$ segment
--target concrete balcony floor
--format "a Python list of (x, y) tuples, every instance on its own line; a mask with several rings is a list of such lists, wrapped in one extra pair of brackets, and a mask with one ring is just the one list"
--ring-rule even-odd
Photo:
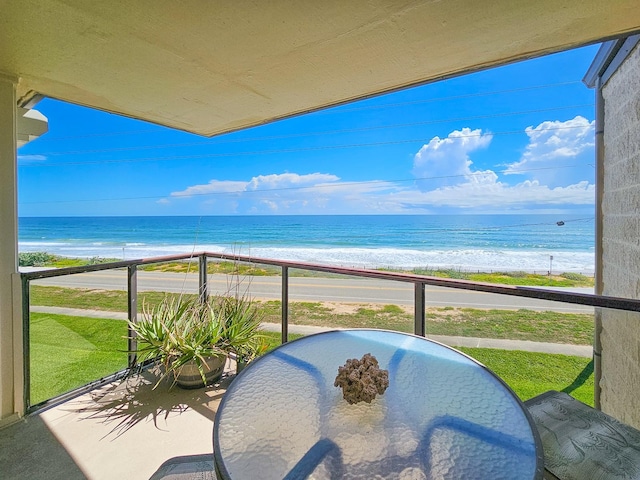
[(113, 479), (126, 480), (149, 479), (164, 462), (175, 457), (209, 454), (213, 452), (212, 439), (213, 424), (219, 402), (233, 376), (230, 372), (235, 370), (235, 365), (227, 364), (227, 370), (218, 384), (195, 390), (184, 390), (174, 386), (171, 390), (164, 383), (151, 390), (157, 379), (152, 371), (148, 371), (124, 381), (112, 383), (40, 413), (28, 416), (0, 431), (0, 477), (4, 479), (47, 479), (51, 480), (94, 479)]

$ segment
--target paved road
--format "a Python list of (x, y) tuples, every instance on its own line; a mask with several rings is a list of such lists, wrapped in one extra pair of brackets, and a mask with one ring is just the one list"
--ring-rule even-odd
[[(289, 277), (289, 300), (294, 301), (318, 301), (352, 303), (376, 303), (402, 305), (413, 305), (413, 285), (392, 281), (352, 277), (336, 278), (317, 278)], [(551, 311), (592, 313), (594, 308), (533, 299), (439, 287), (427, 286), (425, 294), (427, 306), (440, 306), (510, 309), (551, 310)], [(115, 289), (126, 290), (126, 270), (96, 272), (39, 280), (34, 284), (111, 290)], [(138, 291), (163, 291), (196, 293), (198, 289), (198, 276), (194, 274), (182, 274), (138, 271)], [(281, 299), (281, 277), (241, 277), (241, 291), (246, 292), (255, 299)], [(211, 275), (209, 279), (209, 289), (211, 293), (222, 293), (232, 288), (234, 278), (226, 275)], [(573, 292), (594, 293), (589, 287), (580, 289), (566, 289)]]

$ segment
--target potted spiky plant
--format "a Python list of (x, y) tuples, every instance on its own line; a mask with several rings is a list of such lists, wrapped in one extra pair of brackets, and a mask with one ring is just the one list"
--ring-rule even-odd
[(166, 296), (161, 302), (151, 309), (143, 307), (143, 319), (138, 322), (128, 322), (137, 344), (136, 352), (139, 364), (150, 359), (161, 364), (162, 373), (154, 388), (165, 378), (172, 378), (172, 383), (184, 388), (197, 388), (215, 381), (222, 375), (233, 338), (232, 332), (226, 331), (226, 322), (216, 304), (207, 302), (201, 303), (197, 298), (187, 299), (181, 296), (177, 297)]
[(238, 364), (242, 365), (264, 352), (267, 347), (263, 337), (259, 332), (262, 314), (253, 301), (247, 296), (237, 292), (217, 297), (205, 302), (192, 298), (167, 296), (153, 308), (143, 307), (142, 321), (128, 323), (138, 346), (135, 350), (139, 364), (151, 360), (162, 364), (162, 373), (156, 385), (166, 378), (171, 378), (172, 382), (183, 388), (196, 388), (215, 382), (222, 374), (229, 354), (234, 353)]

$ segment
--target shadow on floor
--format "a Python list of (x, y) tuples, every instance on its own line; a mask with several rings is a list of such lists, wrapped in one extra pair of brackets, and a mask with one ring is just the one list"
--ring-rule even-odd
[(90, 397), (68, 402), (65, 410), (80, 415), (80, 419), (91, 419), (113, 427), (104, 437), (112, 435), (117, 438), (141, 422), (147, 422), (151, 419), (155, 427), (160, 428), (157, 421), (160, 417), (166, 419), (170, 414), (183, 412), (192, 409), (213, 422), (215, 417), (217, 405), (234, 376), (226, 374), (216, 383), (205, 388), (186, 390), (172, 386), (165, 380), (154, 389), (158, 379), (157, 373), (152, 370), (145, 370), (138, 375), (110, 385), (91, 393)]
[[(89, 478), (108, 479), (145, 480), (169, 459), (181, 459), (179, 456), (212, 452), (211, 433), (220, 399), (235, 376), (228, 369), (217, 384), (193, 390), (185, 390), (162, 383), (154, 390), (158, 378), (157, 373), (150, 369), (121, 381), (114, 382), (41, 412), (30, 415), (0, 430), (0, 479), (72, 480)], [(210, 478), (214, 471), (195, 458), (196, 467), (188, 466), (189, 461), (176, 461), (184, 469), (193, 468), (193, 473), (201, 476), (176, 478)]]
[(0, 477), (8, 479), (35, 479), (66, 480), (85, 479), (86, 476), (42, 419), (38, 416), (29, 416), (12, 425), (0, 430)]

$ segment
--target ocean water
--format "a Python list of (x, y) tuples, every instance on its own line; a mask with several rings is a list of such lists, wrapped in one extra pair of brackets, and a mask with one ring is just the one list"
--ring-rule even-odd
[(591, 274), (594, 270), (594, 218), (582, 216), (532, 215), (439, 215), (385, 216), (234, 216), (170, 217), (27, 217), (19, 219), (19, 252), (43, 251), (70, 257), (101, 257), (129, 259), (204, 251), (233, 253), (258, 257), (363, 268), (389, 267), (406, 269), (420, 267), (491, 271), (508, 270), (547, 272), (551, 266), (553, 272), (580, 272)]

